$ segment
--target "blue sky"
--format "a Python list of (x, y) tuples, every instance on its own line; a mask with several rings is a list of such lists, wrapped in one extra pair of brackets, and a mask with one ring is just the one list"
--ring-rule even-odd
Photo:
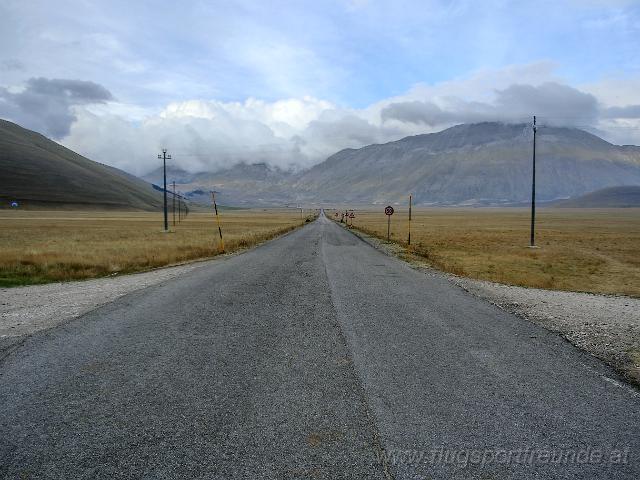
[[(607, 0), (507, 1), (403, 1), (349, 0), (317, 1), (228, 1), (166, 2), (2, 0), (0, 16), (0, 115), (49, 134), (84, 153), (110, 163), (97, 139), (91, 144), (91, 122), (102, 137), (116, 122), (121, 133), (128, 127), (149, 136), (149, 147), (171, 140), (171, 127), (158, 128), (159, 123), (179, 120), (182, 131), (189, 119), (214, 121), (209, 127), (227, 139), (225, 144), (215, 143), (194, 126), (195, 136), (209, 148), (237, 150), (226, 162), (241, 160), (243, 150), (255, 156), (259, 146), (276, 144), (287, 151), (276, 163), (307, 165), (318, 161), (333, 149), (359, 145), (363, 140), (384, 141), (408, 134), (436, 130), (468, 118), (460, 111), (473, 109), (471, 118), (479, 119), (478, 112), (492, 110), (491, 120), (501, 116), (510, 121), (510, 104), (496, 112), (502, 97), (495, 93), (515, 85), (539, 86), (551, 82), (593, 97), (592, 105), (584, 98), (585, 111), (572, 112), (613, 140), (631, 144), (639, 139), (635, 117), (615, 119), (604, 113), (610, 107), (634, 107), (640, 100), (640, 40), (640, 1)], [(456, 113), (440, 124), (427, 119), (406, 125), (393, 118), (382, 121), (381, 110), (391, 102), (418, 102)], [(333, 142), (309, 137), (309, 127), (322, 121), (354, 126), (354, 134)], [(147, 167), (136, 155), (117, 165), (139, 173)], [(69, 102), (69, 89), (80, 88), (86, 93), (89, 85), (99, 93)], [(246, 134), (257, 127), (261, 144), (251, 144)], [(46, 89), (43, 82), (29, 84), (31, 79), (64, 80)], [(50, 121), (28, 108), (50, 111)], [(191, 149), (185, 138), (180, 137), (180, 148)], [(292, 146), (297, 138), (305, 139), (304, 147)], [(367, 138), (363, 121), (373, 128)], [(531, 113), (559, 115), (557, 110)], [(473, 103), (486, 102), (486, 109)]]

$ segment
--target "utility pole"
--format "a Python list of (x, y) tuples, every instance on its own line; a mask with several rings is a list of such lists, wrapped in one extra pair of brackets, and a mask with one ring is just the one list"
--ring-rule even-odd
[(178, 199), (178, 220), (180, 223), (182, 219), (181, 212), (181, 199)]
[(412, 207), (412, 196), (410, 193), (409, 198), (409, 208), (408, 227), (408, 245), (411, 245), (411, 227)]
[(162, 154), (158, 154), (158, 159), (163, 159), (163, 175), (164, 183), (163, 187), (164, 205), (164, 231), (167, 232), (169, 231), (168, 226), (168, 221), (167, 198), (167, 191), (166, 168), (166, 160), (171, 159), (171, 155), (167, 155), (167, 149), (162, 149)]
[(224, 246), (223, 237), (222, 233), (221, 228), (217, 206), (215, 198), (215, 191), (211, 191), (212, 199), (215, 211), (217, 226), (218, 226), (220, 241), (220, 249), (223, 254), (224, 252)]
[(173, 188), (172, 205), (173, 223), (174, 228), (176, 224), (176, 212), (175, 210), (176, 196), (175, 181), (173, 181)]
[(537, 130), (536, 121), (536, 117), (534, 114), (533, 119), (533, 141), (532, 174), (532, 189), (531, 212), (531, 219), (530, 242), (530, 247), (535, 247), (535, 203), (536, 195), (535, 197), (536, 175), (536, 138)]

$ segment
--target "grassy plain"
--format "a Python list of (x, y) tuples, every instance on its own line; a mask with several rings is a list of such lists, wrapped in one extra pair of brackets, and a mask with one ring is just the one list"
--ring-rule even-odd
[[(640, 297), (640, 209), (567, 209), (547, 208), (538, 210), (536, 243), (541, 248), (535, 249), (526, 248), (529, 243), (529, 211), (525, 209), (497, 208), (473, 209), (413, 209), (411, 246), (408, 252), (423, 258), (434, 267), (455, 274), (502, 283), (540, 288), (612, 294), (622, 294)], [(353, 227), (386, 240), (387, 228), (386, 216), (380, 211), (357, 211)], [(408, 209), (397, 208), (391, 222), (391, 240), (407, 247)]]
[[(211, 257), (220, 253), (217, 227), (212, 213), (193, 213), (174, 227), (170, 223), (171, 233), (162, 233), (162, 215), (157, 213), (121, 212), (41, 211), (20, 211), (0, 210), (0, 287), (81, 279), (141, 271), (191, 260)], [(296, 210), (278, 209), (233, 210), (221, 211), (221, 220), (226, 253), (251, 246), (293, 229), (301, 223), (300, 212)]]

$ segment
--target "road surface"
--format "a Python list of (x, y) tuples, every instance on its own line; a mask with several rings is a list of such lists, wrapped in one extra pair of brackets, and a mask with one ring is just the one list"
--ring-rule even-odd
[(365, 244), (351, 233), (321, 216), (316, 222), (255, 249), (125, 296), (61, 326), (35, 334), (0, 362), (0, 478), (153, 478), (252, 479), (267, 478), (388, 479), (511, 478), (640, 479), (640, 400), (637, 390), (620, 383), (609, 369), (551, 333), (468, 294), (440, 276), (421, 273)]

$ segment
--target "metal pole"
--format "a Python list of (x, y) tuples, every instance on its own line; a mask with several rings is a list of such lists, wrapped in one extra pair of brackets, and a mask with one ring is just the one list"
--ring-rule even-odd
[(168, 226), (168, 220), (167, 197), (167, 192), (166, 169), (166, 160), (171, 159), (171, 155), (167, 155), (167, 150), (162, 148), (162, 155), (158, 154), (158, 158), (163, 160), (163, 180), (164, 182), (163, 187), (164, 219), (164, 231), (167, 232), (169, 231)]
[(530, 246), (533, 247), (535, 246), (535, 202), (536, 172), (536, 135), (537, 131), (536, 122), (536, 116), (533, 116), (533, 137), (532, 178), (532, 189), (531, 212), (531, 221), (530, 242)]
[(218, 227), (220, 240), (220, 244), (221, 252), (224, 253), (224, 244), (219, 217), (217, 206), (215, 198), (215, 193), (213, 190), (211, 193), (215, 211), (217, 225)]
[(172, 205), (172, 209), (173, 225), (175, 228), (176, 222), (176, 213), (175, 204), (176, 196), (175, 181), (173, 181), (173, 188)]
[(390, 241), (390, 221), (391, 215), (387, 215), (388, 221), (388, 226), (387, 237), (387, 241)]
[(409, 209), (408, 228), (408, 245), (412, 244), (411, 243), (411, 226), (412, 206), (412, 196), (410, 193), (409, 198)]

